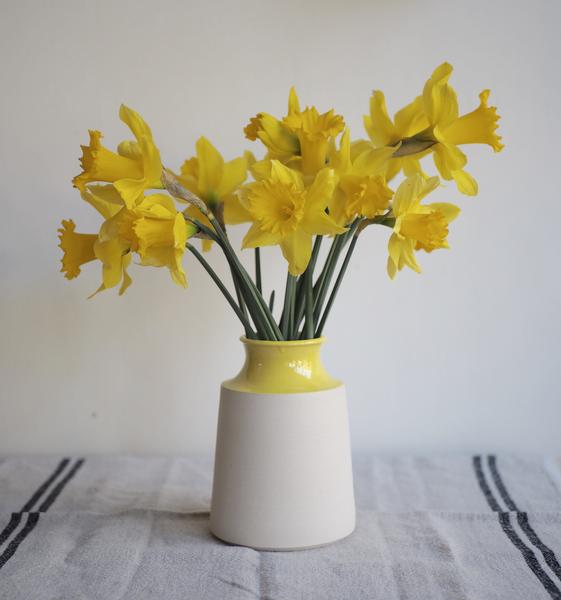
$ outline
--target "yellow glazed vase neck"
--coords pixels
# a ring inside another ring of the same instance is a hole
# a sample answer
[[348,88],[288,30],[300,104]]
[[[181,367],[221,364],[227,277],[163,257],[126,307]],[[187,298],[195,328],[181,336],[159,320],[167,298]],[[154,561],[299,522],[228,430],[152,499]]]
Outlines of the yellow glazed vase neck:
[[316,392],[335,388],[340,386],[341,382],[331,377],[326,371],[321,361],[320,350],[326,338],[306,340],[276,342],[272,341],[252,340],[242,337],[246,356],[245,362],[239,374],[234,378],[223,383],[224,387],[231,390],[260,394],[274,394]]

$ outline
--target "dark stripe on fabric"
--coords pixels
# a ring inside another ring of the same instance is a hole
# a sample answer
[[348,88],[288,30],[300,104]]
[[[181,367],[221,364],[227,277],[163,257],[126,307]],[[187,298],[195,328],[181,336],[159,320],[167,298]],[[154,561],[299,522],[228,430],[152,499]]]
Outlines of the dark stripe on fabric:
[[492,511],[496,512],[500,512],[501,508],[498,503],[493,494],[486,480],[482,467],[482,461],[481,456],[473,456],[473,465],[477,480],[480,488],[490,507]]
[[554,553],[539,537],[529,523],[527,513],[523,512],[519,512],[517,515],[517,519],[521,528],[528,537],[528,538],[533,545],[540,550],[547,564],[555,574],[561,583],[561,567]]
[[51,492],[40,506],[39,508],[39,512],[46,512],[56,499],[70,480],[71,480],[84,463],[84,459],[80,459],[76,461],[76,462],[67,474]]
[[[84,463],[84,459],[78,459],[63,478],[52,490],[39,507],[38,511],[34,512],[21,511],[20,513],[13,513],[10,521],[0,536],[0,540],[4,536],[2,543],[7,539],[21,521],[23,516],[27,514],[27,522],[17,535],[15,536],[4,551],[0,556],[0,570],[15,553],[20,545],[33,530],[36,526],[39,520],[41,513],[47,512],[69,482],[75,475]],[[45,493],[48,488],[66,467],[70,461],[67,459],[63,459],[53,473],[40,487],[33,495],[24,507],[32,506],[41,499],[41,495]]]
[[38,522],[40,514],[36,512],[30,512],[26,523],[22,530],[18,534],[10,543],[2,555],[0,555],[0,569],[4,566],[9,559],[14,555],[20,545],[30,532],[34,529]]
[[20,523],[22,518],[22,513],[12,513],[10,520],[8,524],[0,534],[0,547],[5,542]]
[[[498,514],[499,523],[503,531],[511,542],[521,553],[526,563],[553,600],[561,600],[561,591],[556,584],[542,568],[539,563],[532,549],[525,544],[514,530],[510,520],[510,513],[501,511],[498,501],[495,497],[488,483],[482,468],[482,461],[481,456],[473,456],[473,467],[479,486],[491,509]],[[496,463],[496,459],[492,460],[488,457],[488,465],[491,471],[492,476],[496,486],[506,503],[505,498],[509,498],[512,505],[516,506],[510,497],[499,474]],[[505,496],[501,490],[501,487],[504,489]],[[500,481],[500,486],[496,483]]]
[[546,563],[551,569],[561,583],[561,566],[558,561],[555,554],[539,537],[529,522],[527,513],[520,511],[509,493],[500,474],[497,464],[496,456],[490,455],[488,458],[488,464],[496,486],[509,510],[513,511],[517,513],[517,521],[529,540],[542,554]]
[[33,507],[48,488],[70,462],[70,458],[63,458],[52,473],[37,489],[19,512],[13,513],[9,522],[0,534],[0,546],[6,541],[15,529],[21,522],[22,518],[22,513],[26,513],[32,510]]
[[561,591],[545,571],[540,566],[532,550],[527,546],[523,542],[513,529],[510,520],[510,513],[506,512],[499,512],[499,522],[503,530],[512,543],[521,553],[526,563],[542,584],[553,600],[561,600]]
[[48,488],[69,463],[71,459],[67,458],[63,458],[60,462],[53,473],[51,474],[49,478],[45,480],[41,486],[40,486],[23,507],[20,512],[30,512],[38,501]]
[[487,458],[488,465],[494,482],[505,504],[509,511],[518,512],[518,509],[507,490],[501,477],[498,470],[496,462],[496,456],[490,454]]

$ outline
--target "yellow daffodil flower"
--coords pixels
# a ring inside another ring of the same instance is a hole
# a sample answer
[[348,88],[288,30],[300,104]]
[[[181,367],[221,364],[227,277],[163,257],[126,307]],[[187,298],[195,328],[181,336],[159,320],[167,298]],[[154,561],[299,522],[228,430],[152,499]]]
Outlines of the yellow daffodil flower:
[[[414,101],[395,113],[393,122],[388,114],[384,94],[380,91],[374,91],[370,100],[370,114],[364,117],[364,124],[374,148],[395,146],[405,139],[413,136],[427,127],[428,122],[423,110],[423,104],[422,97],[417,97]],[[419,160],[426,153],[400,157],[395,157],[387,161],[385,174],[388,181],[392,180],[402,169],[406,176],[421,172]],[[369,150],[367,145],[361,149]]]
[[187,285],[185,274],[182,265],[182,259],[185,249],[187,240],[197,232],[196,227],[186,222],[184,217],[175,207],[173,200],[168,196],[161,194],[155,194],[146,197],[138,206],[133,209],[132,236],[133,244],[141,259],[140,264],[159,267],[164,266],[168,268],[174,282],[183,287]]
[[[278,160],[286,164],[298,157],[300,154],[300,147],[298,136],[285,125],[282,121],[267,113],[261,112],[251,119],[249,123],[244,129],[245,137],[252,141],[259,139],[266,147],[268,151],[268,158]],[[288,116],[300,112],[300,108],[299,101],[293,86],[289,92],[288,109]]]
[[75,223],[71,220],[62,220],[62,228],[58,229],[60,242],[59,246],[63,251],[62,266],[61,270],[67,279],[72,279],[78,276],[81,271],[81,266],[96,259],[94,251],[94,245],[97,238],[97,234],[81,234],[75,232]]
[[352,160],[349,131],[346,130],[341,138],[340,149],[331,154],[330,163],[337,175],[337,186],[329,204],[330,214],[339,225],[348,225],[356,217],[374,218],[388,209],[393,192],[387,185],[384,174],[388,160],[390,160],[394,149],[386,147],[371,149]]
[[124,269],[123,261],[133,252],[138,253],[141,265],[160,267],[164,266],[168,268],[174,282],[183,287],[187,285],[186,279],[181,262],[187,241],[196,231],[195,227],[186,223],[184,216],[178,212],[172,199],[168,196],[161,194],[154,194],[142,198],[130,209],[125,207],[102,225],[95,247],[96,256],[103,264],[103,282],[98,291],[115,286],[119,281]]
[[91,182],[104,182],[113,183],[127,206],[131,207],[144,191],[151,188],[158,189],[162,187],[161,180],[162,166],[159,152],[153,141],[150,128],[138,113],[122,104],[119,113],[120,118],[130,129],[135,137],[135,141],[125,141],[119,145],[116,153],[104,147],[101,142],[102,134],[98,131],[90,130],[90,142],[88,146],[82,146],[81,166],[83,171],[73,179],[73,184],[81,191],[85,190],[85,185]]
[[186,279],[181,263],[187,239],[196,233],[196,228],[186,222],[184,216],[178,212],[172,199],[164,194],[154,194],[137,200],[132,208],[126,207],[120,195],[112,185],[88,185],[82,191],[82,197],[105,218],[98,234],[77,234],[73,221],[63,221],[60,232],[60,246],[63,251],[62,270],[68,279],[78,276],[82,264],[98,259],[102,264],[102,283],[95,293],[121,285],[119,295],[123,294],[132,282],[127,270],[134,252],[138,253],[141,265],[168,267],[173,280],[182,287],[186,287]]
[[59,229],[60,239],[60,246],[63,251],[62,266],[62,271],[68,279],[76,277],[80,274],[82,264],[98,259],[103,263],[102,274],[102,284],[97,291],[114,287],[121,283],[119,294],[123,294],[132,281],[126,270],[132,260],[126,245],[120,244],[115,240],[102,240],[100,236],[106,232],[107,224],[112,222],[120,214],[125,210],[124,203],[119,194],[112,185],[85,185],[81,191],[82,198],[96,209],[106,220],[99,234],[76,234],[73,221],[62,221],[63,228]]
[[294,277],[304,272],[311,257],[313,235],[331,235],[343,233],[347,230],[340,226],[325,212],[335,186],[335,175],[331,169],[325,169],[319,172],[310,186],[306,188],[301,174],[277,161],[272,160],[270,178],[248,184],[244,190],[244,200],[254,222],[243,240],[243,248],[252,248],[271,245],[280,245],[283,255],[287,261],[289,271]]
[[[227,224],[236,224],[248,222],[252,219],[247,211],[243,206],[235,193],[247,176],[248,165],[254,160],[251,153],[247,152],[244,156],[225,162],[222,156],[207,138],[201,136],[196,144],[196,156],[185,161],[181,168],[181,175],[177,178],[187,189],[202,199],[209,208],[221,219]],[[195,206],[190,206],[185,211],[188,216],[198,220],[211,227],[209,220]],[[208,250],[211,245],[211,240],[203,240],[203,249]]]
[[280,120],[266,113],[258,113],[249,123],[244,130],[246,137],[251,140],[260,139],[268,149],[267,159],[278,160],[292,168],[300,170],[304,175],[311,178],[326,166],[330,142],[344,129],[344,119],[331,110],[321,115],[315,107],[308,107],[301,111],[299,100],[294,88],[290,89],[287,116]]
[[447,203],[436,203],[421,205],[422,199],[436,188],[439,184],[438,176],[427,179],[420,175],[416,174],[405,179],[396,190],[392,206],[392,216],[396,220],[388,245],[389,254],[387,268],[389,276],[393,279],[398,271],[407,266],[418,273],[422,271],[415,258],[415,250],[423,250],[430,252],[439,248],[448,248],[448,224],[458,216],[460,210],[457,206]]
[[473,111],[460,117],[456,92],[448,82],[452,72],[452,66],[444,62],[433,73],[425,85],[423,92],[423,108],[429,124],[427,128],[413,137],[419,140],[432,142],[430,149],[434,154],[435,164],[443,179],[455,181],[460,192],[469,195],[476,195],[478,188],[476,180],[463,169],[468,159],[458,146],[466,144],[486,144],[492,147],[495,152],[502,150],[501,137],[496,134],[499,118],[496,107],[488,107],[489,90],[485,90],[479,95],[480,101],[479,107]]
[[303,175],[312,176],[325,167],[330,141],[343,131],[345,123],[342,116],[335,114],[333,109],[321,115],[315,107],[308,107],[303,111],[295,112],[284,118],[283,123],[298,136],[300,146],[301,168]]

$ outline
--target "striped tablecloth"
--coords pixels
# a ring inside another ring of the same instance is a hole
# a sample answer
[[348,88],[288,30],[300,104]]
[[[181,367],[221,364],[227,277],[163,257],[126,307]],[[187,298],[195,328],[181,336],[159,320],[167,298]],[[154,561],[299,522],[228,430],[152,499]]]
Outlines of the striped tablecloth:
[[297,600],[424,599],[522,600],[561,599],[561,464],[552,458],[503,456],[387,458],[356,456],[354,460],[358,519],[356,532],[343,541],[323,548],[291,553],[262,552],[226,545],[211,537],[207,527],[212,465],[209,458],[146,458],[118,456],[82,458],[11,457],[0,460],[0,598],[8,600],[89,599],[240,599]]

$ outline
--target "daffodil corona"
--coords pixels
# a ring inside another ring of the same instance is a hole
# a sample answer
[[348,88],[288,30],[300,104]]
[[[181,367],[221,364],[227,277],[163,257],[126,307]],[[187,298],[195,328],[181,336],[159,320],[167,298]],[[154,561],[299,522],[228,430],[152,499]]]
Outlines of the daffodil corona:
[[268,179],[249,184],[245,189],[245,204],[254,222],[243,240],[243,248],[254,248],[262,246],[279,245],[288,264],[288,270],[294,277],[304,273],[311,256],[313,235],[335,235],[345,233],[345,229],[339,225],[325,212],[335,185],[334,172],[328,168],[319,172],[310,186],[306,187],[300,173],[287,167],[275,159],[271,163],[271,173]]
[[[449,248],[449,225],[461,212],[453,203],[425,201],[440,187],[440,178],[454,182],[461,194],[476,195],[479,186],[466,169],[467,157],[462,149],[471,144],[487,144],[497,153],[504,147],[497,131],[498,109],[489,105],[489,89],[479,93],[479,107],[461,116],[457,94],[449,82],[453,67],[443,62],[433,73],[410,103],[390,117],[383,92],[375,90],[370,97],[369,114],[363,118],[368,139],[353,139],[343,117],[334,109],[322,112],[312,105],[302,108],[294,87],[289,90],[287,114],[279,118],[262,111],[250,119],[244,131],[247,140],[261,142],[265,153],[256,159],[247,149],[228,162],[204,135],[197,140],[194,155],[185,160],[177,172],[163,166],[149,126],[137,112],[123,105],[118,116],[129,127],[133,139],[120,142],[115,152],[102,145],[102,133],[91,129],[89,145],[82,146],[81,173],[72,180],[80,195],[102,217],[98,232],[80,233],[72,220],[63,220],[59,233],[63,274],[73,280],[94,261],[101,265],[101,283],[96,292],[117,287],[121,295],[133,283],[129,271],[133,265],[166,267],[177,286],[186,287],[187,282],[182,260],[187,250],[217,285],[243,326],[246,337],[275,341],[320,337],[360,235],[378,225],[389,232],[387,270],[391,280],[405,267],[420,273],[417,253]],[[278,245],[287,270],[286,286],[280,312],[275,317],[274,290],[266,300],[265,289],[271,285],[262,271],[260,248]],[[253,250],[255,275],[249,273],[231,244],[230,226],[248,224],[241,248]],[[231,291],[200,251],[194,238],[199,238],[204,250],[217,249],[223,254],[231,277]],[[430,155],[434,159],[433,175],[423,162]]]

